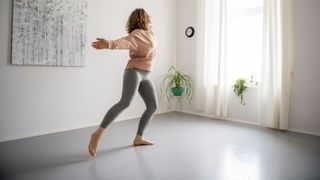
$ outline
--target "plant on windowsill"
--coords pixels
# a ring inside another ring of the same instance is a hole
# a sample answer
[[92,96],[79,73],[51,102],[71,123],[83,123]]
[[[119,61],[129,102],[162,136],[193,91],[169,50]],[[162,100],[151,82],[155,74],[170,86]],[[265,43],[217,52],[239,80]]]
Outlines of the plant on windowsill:
[[244,93],[248,87],[247,84],[246,80],[242,78],[239,79],[237,79],[234,84],[233,87],[233,91],[239,98],[240,96],[240,104],[245,105],[243,98],[244,100]]
[[160,87],[161,94],[165,93],[169,104],[174,96],[179,97],[183,99],[185,99],[189,102],[189,106],[193,95],[193,88],[192,79],[190,75],[186,73],[176,69],[173,65],[169,69],[167,74],[163,75]]

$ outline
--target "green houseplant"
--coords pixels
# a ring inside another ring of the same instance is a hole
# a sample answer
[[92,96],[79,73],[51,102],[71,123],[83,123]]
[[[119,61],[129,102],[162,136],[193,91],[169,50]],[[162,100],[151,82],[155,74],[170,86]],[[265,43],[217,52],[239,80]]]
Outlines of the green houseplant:
[[167,74],[163,75],[161,83],[160,88],[161,93],[165,93],[168,100],[170,102],[174,96],[182,97],[187,99],[189,101],[189,105],[193,95],[193,88],[192,79],[190,75],[186,73],[176,69],[173,65],[169,69]]
[[245,79],[241,78],[237,80],[236,80],[233,86],[233,90],[235,94],[239,97],[240,97],[240,103],[243,105],[245,105],[244,100],[243,102],[244,96],[244,92],[246,91],[247,87],[247,83]]

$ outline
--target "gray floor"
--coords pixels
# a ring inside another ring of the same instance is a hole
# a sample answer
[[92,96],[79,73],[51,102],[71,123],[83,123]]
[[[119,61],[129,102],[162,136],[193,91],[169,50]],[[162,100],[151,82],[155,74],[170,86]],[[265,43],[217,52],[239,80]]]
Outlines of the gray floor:
[[156,145],[152,146],[136,147],[131,146],[132,140],[136,131],[138,119],[114,123],[109,126],[101,141],[97,158],[90,158],[87,153],[87,145],[89,136],[95,128],[88,128],[8,142],[0,143],[0,180],[51,180],[89,180],[94,179],[113,180],[125,180],[129,179],[146,180],[251,180],[320,180],[320,137],[304,135],[295,133],[279,131],[242,124],[189,115],[175,112],[155,116],[144,136],[156,141]]

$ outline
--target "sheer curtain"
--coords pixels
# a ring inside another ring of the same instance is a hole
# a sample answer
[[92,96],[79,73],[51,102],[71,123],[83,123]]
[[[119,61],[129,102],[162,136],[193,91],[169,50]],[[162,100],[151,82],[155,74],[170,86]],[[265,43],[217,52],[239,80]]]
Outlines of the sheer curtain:
[[[197,38],[197,60],[195,90],[195,108],[203,112],[217,116],[222,116],[226,117],[228,110],[227,106],[228,94],[231,89],[228,85],[227,50],[227,28],[228,30],[227,6],[228,0],[197,0],[197,27],[198,31]],[[282,44],[283,40],[282,33],[283,29],[282,14],[282,7],[281,0],[264,0],[263,5],[263,53],[261,77],[259,96],[259,124],[263,126],[282,129],[288,129],[289,109],[290,75],[290,58],[284,58]]]
[[290,67],[290,59],[284,58],[283,51],[283,38],[282,34],[283,30],[283,25],[282,18],[283,12],[281,0],[264,0],[264,7],[263,14],[264,18],[263,46],[263,56],[261,80],[260,97],[260,102],[259,123],[264,126],[280,129],[288,129],[289,113],[290,72],[288,67]]
[[226,43],[227,21],[226,0],[197,0],[197,10],[198,14],[197,19],[197,27],[198,31],[197,42],[197,57],[195,91],[195,108],[206,113],[218,116],[227,116],[227,97],[229,88],[227,88],[227,72]]

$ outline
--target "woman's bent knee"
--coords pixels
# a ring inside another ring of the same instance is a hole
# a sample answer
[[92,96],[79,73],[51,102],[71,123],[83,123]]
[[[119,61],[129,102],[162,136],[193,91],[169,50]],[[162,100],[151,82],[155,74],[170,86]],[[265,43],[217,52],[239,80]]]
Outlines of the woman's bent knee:
[[157,104],[151,104],[153,105],[149,105],[147,108],[147,110],[153,113],[155,112],[157,108]]
[[130,102],[128,101],[119,101],[118,104],[122,109],[125,109],[129,107],[130,106]]

